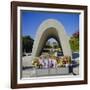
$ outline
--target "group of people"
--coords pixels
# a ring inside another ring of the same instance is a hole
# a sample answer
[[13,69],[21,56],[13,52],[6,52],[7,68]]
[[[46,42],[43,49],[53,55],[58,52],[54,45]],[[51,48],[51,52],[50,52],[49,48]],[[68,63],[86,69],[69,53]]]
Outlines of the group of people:
[[60,65],[66,65],[70,64],[70,61],[68,57],[61,57],[63,58],[49,56],[40,56],[40,57],[36,59],[33,61],[33,65],[38,67],[39,68],[54,68]]
[[42,68],[55,68],[57,63],[55,59],[50,57],[40,57],[39,60],[39,62]]

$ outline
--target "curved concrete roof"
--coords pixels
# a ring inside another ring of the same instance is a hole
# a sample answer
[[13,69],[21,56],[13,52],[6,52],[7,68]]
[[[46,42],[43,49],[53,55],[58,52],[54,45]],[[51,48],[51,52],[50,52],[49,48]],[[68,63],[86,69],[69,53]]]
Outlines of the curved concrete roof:
[[60,42],[63,52],[64,55],[72,56],[72,55],[69,43],[68,37],[65,31],[64,27],[61,22],[58,21],[54,19],[48,19],[44,21],[43,21],[39,27],[38,28],[35,39],[32,52],[32,56],[34,57],[39,56],[41,51],[43,47],[43,46],[47,40],[48,38],[52,37],[56,39]]

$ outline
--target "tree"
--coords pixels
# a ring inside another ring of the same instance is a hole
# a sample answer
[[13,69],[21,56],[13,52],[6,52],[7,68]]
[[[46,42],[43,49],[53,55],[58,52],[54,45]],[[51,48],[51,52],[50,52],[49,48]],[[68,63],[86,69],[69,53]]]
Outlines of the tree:
[[32,49],[34,40],[29,36],[23,36],[22,39],[22,46],[23,52],[32,52]]
[[70,39],[70,44],[72,51],[75,51],[73,52],[78,51],[79,51],[79,31],[78,31],[74,33]]
[[78,31],[74,33],[73,36],[73,37],[78,38],[79,38],[79,31]]

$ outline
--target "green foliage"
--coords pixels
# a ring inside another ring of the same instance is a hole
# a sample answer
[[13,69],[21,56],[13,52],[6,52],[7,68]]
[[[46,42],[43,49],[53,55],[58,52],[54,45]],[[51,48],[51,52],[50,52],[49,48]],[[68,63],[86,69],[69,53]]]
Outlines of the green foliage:
[[45,45],[44,48],[52,48],[52,46],[50,45]]
[[57,45],[54,45],[54,47],[55,49],[59,48],[59,45],[55,44]]
[[73,52],[78,51],[79,51],[79,35],[77,35],[73,34],[73,35],[70,39],[70,44],[72,51],[75,51]]
[[29,36],[23,36],[22,39],[22,46],[23,52],[31,52],[32,50],[34,40]]

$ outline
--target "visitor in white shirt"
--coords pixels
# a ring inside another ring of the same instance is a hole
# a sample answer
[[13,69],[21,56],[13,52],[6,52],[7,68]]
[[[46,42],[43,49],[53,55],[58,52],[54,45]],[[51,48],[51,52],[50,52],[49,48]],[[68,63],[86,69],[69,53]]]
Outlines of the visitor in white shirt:
[[49,63],[48,65],[49,61],[48,58],[44,57],[44,61],[43,59],[44,64],[44,68],[48,68]]
[[40,56],[39,61],[39,62],[42,67],[43,69],[44,67],[44,61],[43,57]]

